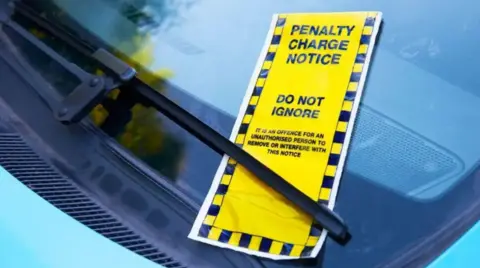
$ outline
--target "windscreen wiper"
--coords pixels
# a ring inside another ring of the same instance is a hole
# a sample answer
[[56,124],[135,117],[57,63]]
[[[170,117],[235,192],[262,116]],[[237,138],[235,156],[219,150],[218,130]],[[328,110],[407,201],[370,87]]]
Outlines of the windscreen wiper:
[[[10,20],[2,21],[3,27],[10,28],[78,78],[82,82],[69,95],[59,102],[47,101],[56,118],[64,124],[72,124],[77,123],[87,116],[96,105],[102,104],[110,113],[101,129],[114,137],[121,128],[131,120],[131,108],[137,103],[154,108],[203,142],[221,155],[225,154],[234,159],[267,185],[281,194],[299,208],[311,216],[318,227],[326,229],[331,237],[336,241],[343,244],[349,240],[350,236],[346,225],[341,218],[326,206],[311,199],[261,162],[169,99],[137,78],[135,69],[131,67],[104,49],[96,47],[70,34],[64,29],[33,11],[21,3],[15,3],[14,8],[15,12],[35,23],[40,28],[48,32],[85,56],[99,64],[106,75],[100,76],[92,75],[65,59],[16,23]],[[116,100],[106,98],[107,93],[117,88],[121,91]]]

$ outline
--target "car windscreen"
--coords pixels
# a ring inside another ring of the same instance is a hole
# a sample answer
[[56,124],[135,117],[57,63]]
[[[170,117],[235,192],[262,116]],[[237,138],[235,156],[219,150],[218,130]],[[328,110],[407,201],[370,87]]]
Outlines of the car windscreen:
[[[133,64],[156,75],[144,78],[154,87],[224,135],[229,135],[267,31],[272,14],[284,12],[321,12],[363,10],[378,10],[384,12],[384,20],[355,128],[335,211],[342,215],[351,227],[354,238],[348,246],[342,247],[328,241],[320,263],[327,267],[350,266],[373,267],[427,249],[423,243],[432,237],[446,237],[446,233],[462,233],[448,226],[465,217],[464,212],[478,198],[477,165],[480,154],[479,128],[475,124],[480,118],[480,91],[477,86],[475,63],[477,57],[473,50],[480,42],[480,38],[474,34],[479,25],[478,4],[462,1],[454,5],[447,1],[404,1],[397,3],[382,0],[325,2],[309,0],[295,1],[271,0],[258,3],[251,1],[186,0],[176,1],[53,0],[41,2],[37,8],[61,21],[67,15],[73,31],[78,27],[99,39]],[[137,105],[131,121],[116,140],[200,204],[208,191],[221,157],[154,110]],[[106,116],[100,106],[90,118],[99,125]],[[169,82],[160,84],[155,76]],[[48,74],[48,65],[39,68]],[[37,32],[32,25],[31,30],[41,37],[43,33]],[[64,85],[58,81],[56,88],[62,89]],[[450,236],[442,246],[450,244]],[[424,245],[412,253],[416,245]],[[54,40],[44,40],[56,46]],[[430,253],[423,258],[432,258]]]

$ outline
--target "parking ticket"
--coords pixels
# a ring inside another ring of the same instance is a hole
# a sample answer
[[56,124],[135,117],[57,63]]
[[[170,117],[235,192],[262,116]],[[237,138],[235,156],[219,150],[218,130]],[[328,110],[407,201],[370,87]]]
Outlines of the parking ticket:
[[[362,93],[376,37],[381,21],[381,12],[347,12],[341,13],[281,14],[274,15],[267,38],[245,96],[230,139],[235,143],[281,176],[312,199],[324,204],[333,209],[356,114]],[[226,154],[222,159],[210,189],[188,237],[212,245],[271,259],[291,259],[316,257],[326,239],[326,231],[314,228],[312,218],[269,187]]]

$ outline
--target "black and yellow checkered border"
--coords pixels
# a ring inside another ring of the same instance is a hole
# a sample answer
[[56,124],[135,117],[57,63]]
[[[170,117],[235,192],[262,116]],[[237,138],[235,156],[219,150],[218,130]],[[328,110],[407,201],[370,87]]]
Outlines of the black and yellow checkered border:
[[[272,254],[296,257],[303,256],[310,256],[323,231],[312,227],[307,242],[303,244],[291,244],[245,233],[235,232],[215,227],[214,223],[223,202],[224,197],[228,190],[237,162],[230,158],[223,174],[212,203],[209,208],[199,232],[199,236],[234,246],[244,247],[253,250]],[[330,198],[345,138],[360,80],[374,28],[376,13],[369,13],[366,19],[352,72],[339,117],[333,142],[318,199],[320,203],[327,204]],[[279,15],[277,19],[274,33],[267,53],[240,127],[235,139],[237,145],[242,147],[246,139],[247,131],[267,78],[278,48],[286,21],[286,15]]]

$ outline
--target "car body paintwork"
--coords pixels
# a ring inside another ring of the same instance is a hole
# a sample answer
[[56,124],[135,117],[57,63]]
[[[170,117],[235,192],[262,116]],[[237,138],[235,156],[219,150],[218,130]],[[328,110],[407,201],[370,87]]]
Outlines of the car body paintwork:
[[0,267],[9,268],[84,268],[89,267],[144,268],[158,268],[162,266],[152,262],[105,238],[62,212],[37,195],[6,171],[0,167]]
[[480,267],[480,259],[479,255],[480,251],[480,222],[477,222],[474,226],[459,239],[450,247],[429,265],[428,268],[451,268],[460,267],[464,268],[471,267]]

